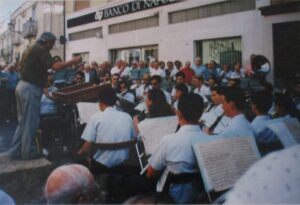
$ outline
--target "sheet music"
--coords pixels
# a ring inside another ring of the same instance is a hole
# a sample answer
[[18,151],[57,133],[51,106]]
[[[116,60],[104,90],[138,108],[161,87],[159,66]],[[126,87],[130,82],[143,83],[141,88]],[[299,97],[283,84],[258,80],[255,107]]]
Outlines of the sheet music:
[[[296,138],[299,138],[299,136],[295,137],[293,135],[295,134],[291,132],[297,132],[295,131],[297,130],[293,131],[290,130],[297,129],[299,128],[293,128],[294,124],[290,124],[290,122],[286,121],[279,121],[281,122],[276,122],[268,124],[267,127],[271,129],[276,135],[279,139],[283,146],[286,148],[294,145],[298,143],[297,142]],[[291,125],[286,125],[289,124]]]
[[164,187],[166,183],[167,178],[170,171],[166,168],[163,172],[159,179],[158,179],[156,187],[156,191],[158,192],[162,192]]
[[221,138],[206,142],[202,142],[194,144],[194,148],[204,182],[207,193],[212,190],[215,190],[216,192],[225,190],[232,187],[240,176],[259,158],[259,154],[253,137],[232,137],[230,138]]
[[147,119],[144,120],[139,123],[138,126],[145,148],[146,153],[147,155],[151,155],[158,147],[161,140],[165,135],[175,133],[178,123],[177,117],[175,116],[171,116],[169,117],[163,117]]
[[99,104],[98,103],[80,102],[78,103],[76,103],[78,110],[79,116],[79,120],[80,124],[84,124],[88,122],[91,116],[98,112],[101,112],[99,108]]
[[299,142],[300,144],[300,124],[296,118],[291,118],[293,119],[284,119],[284,122],[286,126],[298,144]]

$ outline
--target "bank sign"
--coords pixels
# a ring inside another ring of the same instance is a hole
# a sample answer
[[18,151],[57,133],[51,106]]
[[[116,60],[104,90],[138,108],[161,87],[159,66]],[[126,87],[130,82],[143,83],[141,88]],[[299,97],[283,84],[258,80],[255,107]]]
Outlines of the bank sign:
[[108,8],[94,12],[70,19],[67,20],[67,28],[70,28],[87,24],[99,21],[128,14],[145,10],[177,2],[179,2],[179,0],[134,0],[136,1],[132,1],[117,6]]
[[98,10],[95,14],[95,20],[99,21],[128,14],[140,11],[157,7],[165,5],[176,2],[178,0],[138,0],[130,2],[124,4],[109,8],[104,9],[102,10]]

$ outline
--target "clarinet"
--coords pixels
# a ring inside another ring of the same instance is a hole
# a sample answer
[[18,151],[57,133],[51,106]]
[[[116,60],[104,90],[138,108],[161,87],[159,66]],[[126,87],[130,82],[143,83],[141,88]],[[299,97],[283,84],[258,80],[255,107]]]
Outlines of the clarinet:
[[141,121],[145,119],[146,118],[146,114],[144,109],[143,111],[138,114],[137,117],[139,121]]
[[214,123],[209,127],[209,132],[213,132],[214,130],[222,119],[224,115],[223,113],[222,115],[218,116]]

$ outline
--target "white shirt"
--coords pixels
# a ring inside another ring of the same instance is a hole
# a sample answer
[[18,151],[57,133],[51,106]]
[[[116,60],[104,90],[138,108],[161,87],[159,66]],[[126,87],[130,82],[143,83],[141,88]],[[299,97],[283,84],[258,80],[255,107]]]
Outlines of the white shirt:
[[[176,90],[175,85],[172,89],[171,94],[172,97],[174,98],[176,94]],[[191,86],[190,86],[187,84],[185,84],[188,90],[189,93],[191,90]]]
[[111,75],[118,74],[121,76],[119,77],[129,76],[129,73],[131,69],[128,67],[124,68],[124,70],[120,75],[121,70],[117,67],[116,66],[112,68],[111,71]]
[[245,76],[243,68],[242,70],[241,68],[240,73],[238,73],[235,71],[233,71],[230,78],[232,79],[239,78],[244,78]]
[[271,153],[251,166],[248,170],[236,183],[232,191],[228,195],[225,204],[299,204],[300,200],[300,145],[297,145],[281,151]]
[[[222,132],[228,127],[231,122],[232,119],[224,115],[218,125],[215,127],[214,132],[215,133],[217,134]],[[209,112],[207,112],[202,115],[201,120],[204,120],[205,122],[205,119],[203,119],[206,114],[207,113],[212,113],[215,117],[219,117],[219,116],[223,115],[224,111],[222,107],[222,104],[220,104],[220,105],[212,107]]]
[[160,77],[165,78],[165,71],[160,68],[156,69],[152,68],[150,68],[150,75],[151,77],[155,75],[162,76]]
[[224,131],[219,134],[220,136],[229,137],[237,136],[244,137],[248,137],[250,136],[255,137],[255,132],[250,123],[245,117],[243,114],[239,114],[232,118],[232,119],[229,125]]
[[135,102],[135,98],[133,94],[132,93],[127,91],[126,93],[122,94],[118,94],[117,93],[118,97],[123,98],[123,99],[133,103]]
[[84,73],[85,78],[84,76],[85,80],[84,78],[85,82],[86,83],[90,82],[90,72],[84,72]]
[[211,95],[211,92],[209,87],[203,84],[201,87],[202,88],[195,88],[194,91],[195,94],[201,94],[205,96],[207,96]]
[[[192,147],[192,143],[193,139],[206,138],[211,137],[201,131],[198,125],[183,125],[177,133],[167,135],[163,137],[158,148],[152,155],[149,160],[149,164],[156,170],[163,170],[166,168],[174,173],[193,173],[198,171],[197,163],[195,155]],[[191,189],[192,187],[189,186],[189,184],[180,184],[178,185],[174,185],[170,187],[170,193],[174,200],[179,203],[188,203],[191,196],[195,190]]]
[[170,106],[172,102],[170,93],[166,92],[168,91],[162,90],[164,92],[166,99],[169,105],[170,103]]
[[[85,129],[81,137],[84,141],[99,143],[110,143],[127,141],[133,138],[134,134],[133,122],[131,117],[126,113],[118,111],[111,107],[107,107],[103,112],[97,113],[92,116]],[[94,159],[98,162],[110,168],[119,165],[125,161],[128,157],[128,149],[124,149],[120,150],[98,150],[94,156]]]
[[174,67],[171,72],[170,74],[170,78],[173,78],[171,79],[176,80],[176,76],[175,75],[181,70],[179,70],[175,67]]
[[145,84],[143,84],[141,85],[135,89],[136,93],[136,96],[139,97],[143,97],[147,91],[151,89],[151,85],[145,86]]

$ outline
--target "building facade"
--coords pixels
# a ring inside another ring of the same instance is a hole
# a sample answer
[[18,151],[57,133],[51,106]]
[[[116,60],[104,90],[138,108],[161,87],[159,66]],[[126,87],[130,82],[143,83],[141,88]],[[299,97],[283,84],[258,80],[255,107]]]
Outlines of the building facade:
[[[245,1],[233,0],[203,0],[199,1],[191,0],[178,1],[174,0],[136,0],[129,1],[121,0],[107,1],[98,4],[93,1],[86,1],[82,4],[70,1],[66,8],[67,12],[66,21],[66,55],[67,59],[79,54],[88,62],[95,61],[99,62],[108,60],[114,62],[119,58],[130,62],[134,60],[148,60],[152,58],[167,61],[171,60],[192,61],[197,56],[201,56],[205,64],[210,60],[214,60],[219,63],[241,61],[244,66],[248,63],[252,53],[265,55],[271,61],[272,71],[268,76],[270,81],[283,75],[294,75],[297,71],[295,67],[286,67],[285,61],[291,65],[299,65],[299,58],[295,57],[300,49],[293,49],[293,54],[288,55],[284,50],[288,45],[288,41],[299,41],[297,26],[299,25],[300,20],[299,1],[261,0],[249,0]],[[285,37],[280,28],[289,30]],[[284,38],[284,43],[280,43],[282,38]],[[284,62],[281,61],[284,56]]]
[[64,1],[41,1],[35,0],[33,1],[27,1],[23,3],[20,7],[13,12],[10,17],[10,21],[8,25],[8,30],[4,33],[8,41],[4,42],[2,55],[1,56],[2,61],[6,61],[8,63],[14,62],[15,63],[19,61],[23,53],[29,46],[33,45],[42,32],[49,31],[55,34],[58,39],[54,47],[51,51],[52,55],[58,55],[63,58],[64,56],[64,45],[60,44],[59,40],[60,36],[64,36]]

